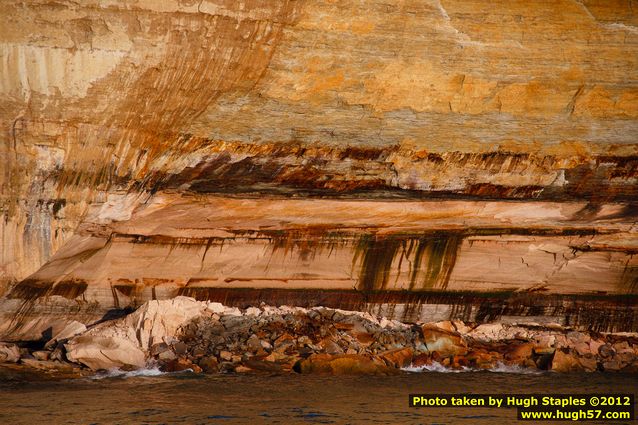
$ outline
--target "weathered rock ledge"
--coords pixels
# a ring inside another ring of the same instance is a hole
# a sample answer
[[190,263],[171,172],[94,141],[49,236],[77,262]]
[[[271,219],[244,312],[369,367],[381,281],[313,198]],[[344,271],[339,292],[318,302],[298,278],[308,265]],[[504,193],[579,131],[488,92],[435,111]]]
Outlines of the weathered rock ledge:
[[568,202],[539,201],[529,202],[470,200],[320,199],[273,197],[242,197],[158,192],[146,201],[126,194],[97,205],[75,235],[38,270],[11,287],[0,301],[0,340],[17,341],[37,339],[53,325],[54,333],[70,319],[88,325],[113,312],[139,308],[145,301],[170,299],[181,295],[243,309],[263,300],[268,305],[291,305],[308,308],[319,306],[365,312],[405,322],[456,320],[476,323],[505,322],[557,323],[577,329],[604,332],[638,331],[638,234],[635,204],[607,203],[595,206],[588,201]]
[[[551,323],[600,332],[638,331],[638,11],[631,1],[577,0],[534,2],[384,1],[152,0],[86,1],[10,0],[0,3],[0,340],[18,342],[69,338],[68,331],[136,309],[151,300],[169,300],[180,295],[240,308],[260,303],[355,310],[412,323],[460,320],[466,323]],[[147,346],[140,353],[126,362],[148,361]],[[137,347],[134,337],[122,339]]]
[[149,301],[128,316],[103,322],[86,330],[79,326],[51,338],[42,348],[35,351],[7,343],[0,344],[0,362],[15,363],[42,370],[77,374],[113,368],[128,370],[157,366],[166,371],[191,370],[196,373],[251,372],[349,374],[394,374],[405,368],[409,370],[437,366],[453,369],[490,369],[506,365],[535,370],[568,371],[638,371],[638,335],[634,333],[600,333],[575,331],[559,325],[476,324],[451,321],[424,323],[407,323],[375,317],[369,314],[321,307],[312,308],[260,306],[242,310],[212,302],[201,302],[185,296],[169,300]]

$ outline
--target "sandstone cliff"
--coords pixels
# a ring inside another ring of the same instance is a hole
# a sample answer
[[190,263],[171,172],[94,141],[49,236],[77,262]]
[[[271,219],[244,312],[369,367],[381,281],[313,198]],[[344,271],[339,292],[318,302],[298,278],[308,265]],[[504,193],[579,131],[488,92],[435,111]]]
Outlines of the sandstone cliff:
[[638,151],[638,9],[633,1],[570,0],[542,3],[435,0],[394,2],[173,0],[33,2],[6,1],[0,7],[0,199],[1,211],[0,293],[6,294],[2,311],[37,317],[56,300],[84,323],[101,317],[107,310],[136,306],[149,299],[183,295],[248,304],[257,297],[271,297],[273,303],[340,304],[379,310],[407,318],[435,314],[445,318],[484,319],[519,315],[564,318],[586,326],[636,329]]

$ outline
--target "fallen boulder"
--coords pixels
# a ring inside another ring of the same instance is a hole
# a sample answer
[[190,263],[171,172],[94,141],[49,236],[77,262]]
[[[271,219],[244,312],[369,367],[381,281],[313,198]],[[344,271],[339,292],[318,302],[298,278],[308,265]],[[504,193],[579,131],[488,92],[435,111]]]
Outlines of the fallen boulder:
[[379,355],[389,366],[397,368],[401,368],[409,366],[412,362],[414,356],[414,352],[412,348],[406,347],[407,348],[402,348],[391,350],[384,352]]
[[579,371],[583,369],[577,357],[566,350],[563,349],[555,351],[551,366],[551,370],[557,372],[564,372]]
[[67,360],[82,364],[94,370],[120,368],[121,369],[135,369],[144,367],[146,363],[146,358],[145,354],[141,349],[138,344],[130,339],[117,337],[118,336],[103,337],[99,335],[84,335],[77,337],[65,344]]
[[[197,301],[191,298],[180,296],[170,300],[154,301],[147,302],[134,312],[123,318],[113,321],[103,323],[92,328],[84,333],[69,340],[65,345],[67,360],[74,362],[81,363],[92,369],[133,368],[140,368],[146,365],[146,355],[155,344],[165,343],[174,338],[179,328],[195,317],[200,315],[207,311],[209,304]],[[218,307],[216,303],[212,303],[214,308]],[[209,310],[207,314],[213,314]]]

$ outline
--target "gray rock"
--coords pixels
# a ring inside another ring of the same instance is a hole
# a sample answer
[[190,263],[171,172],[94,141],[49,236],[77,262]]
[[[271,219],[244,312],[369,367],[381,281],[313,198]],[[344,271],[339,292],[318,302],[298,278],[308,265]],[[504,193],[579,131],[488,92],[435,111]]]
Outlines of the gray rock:
[[238,333],[244,333],[248,332],[253,323],[251,319],[241,316],[227,315],[221,317],[220,321],[223,325],[227,332]]
[[162,353],[166,351],[170,348],[166,343],[162,342],[163,343],[159,343],[155,344],[150,348],[149,353],[152,356],[157,356]]
[[308,317],[313,320],[320,320],[322,316],[321,315],[320,313],[314,310],[310,310],[307,314]]
[[611,358],[615,353],[615,351],[612,346],[608,344],[604,344],[599,347],[598,352],[601,357],[607,359],[607,358]]
[[331,317],[332,321],[337,322],[343,322],[346,317],[346,316],[339,312],[335,311]]
[[159,360],[165,361],[166,362],[171,361],[177,358],[176,354],[173,351],[169,350],[164,350],[166,351],[162,351],[158,356]]

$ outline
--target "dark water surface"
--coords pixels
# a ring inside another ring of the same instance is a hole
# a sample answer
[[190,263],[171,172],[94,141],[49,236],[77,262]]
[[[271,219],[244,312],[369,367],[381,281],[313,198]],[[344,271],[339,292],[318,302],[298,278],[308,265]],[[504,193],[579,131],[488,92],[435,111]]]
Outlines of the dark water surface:
[[[0,369],[0,424],[310,424],[528,424],[533,422],[516,421],[516,409],[474,408],[408,408],[408,394],[413,393],[622,393],[637,393],[638,375],[590,373],[570,374],[521,374],[488,372],[442,373],[436,372],[406,373],[396,376],[335,376],[283,375],[223,375],[209,376],[184,373],[154,376],[123,376],[101,378],[53,379],[27,373]],[[590,423],[619,424],[623,421],[595,422]]]

